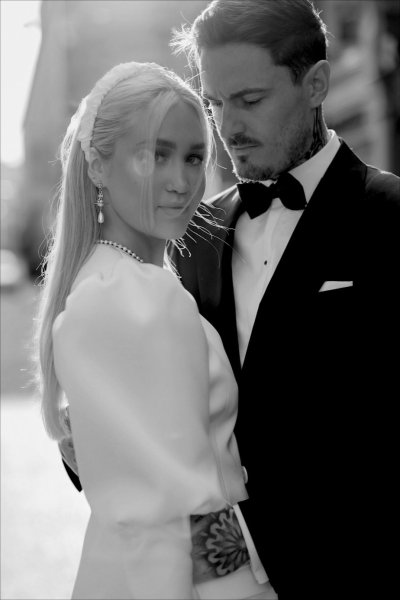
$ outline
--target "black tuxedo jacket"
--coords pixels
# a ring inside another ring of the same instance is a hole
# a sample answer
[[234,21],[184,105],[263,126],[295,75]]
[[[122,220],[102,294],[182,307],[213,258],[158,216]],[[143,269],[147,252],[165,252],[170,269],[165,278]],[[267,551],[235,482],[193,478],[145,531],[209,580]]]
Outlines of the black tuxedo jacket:
[[[195,296],[201,313],[219,330],[239,383],[239,411],[236,430],[242,461],[247,470],[249,499],[240,504],[262,561],[280,599],[359,597],[365,584],[370,598],[379,598],[389,567],[381,558],[387,548],[386,535],[392,524],[388,515],[394,476],[393,467],[395,402],[398,398],[399,354],[400,205],[399,178],[366,165],[343,143],[304,211],[260,303],[242,369],[239,360],[231,266],[234,226],[242,211],[236,185],[206,204],[227,229],[209,226],[210,234],[185,239],[191,255],[172,254],[185,287]],[[352,281],[352,287],[319,292],[325,281]]]

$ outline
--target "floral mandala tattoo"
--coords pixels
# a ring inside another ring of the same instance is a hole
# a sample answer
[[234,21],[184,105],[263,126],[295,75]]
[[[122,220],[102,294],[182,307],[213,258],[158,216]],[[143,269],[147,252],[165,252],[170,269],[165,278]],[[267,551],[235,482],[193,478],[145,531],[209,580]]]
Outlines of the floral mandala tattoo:
[[240,526],[233,508],[229,507],[220,511],[203,515],[196,515],[191,517],[192,540],[192,554],[195,582],[205,581],[209,579],[226,575],[233,572],[243,565],[249,563],[249,554]]

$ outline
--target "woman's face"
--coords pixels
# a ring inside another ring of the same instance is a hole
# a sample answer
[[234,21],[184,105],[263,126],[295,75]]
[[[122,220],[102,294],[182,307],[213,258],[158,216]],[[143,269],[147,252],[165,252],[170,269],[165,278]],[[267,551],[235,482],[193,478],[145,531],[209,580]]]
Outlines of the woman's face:
[[[102,236],[127,240],[135,233],[163,240],[174,239],[183,236],[204,192],[206,143],[204,130],[195,109],[180,99],[176,104],[169,109],[159,129],[154,147],[141,128],[140,123],[135,124],[128,133],[121,137],[117,142],[111,159],[107,160],[103,180],[103,185],[106,191],[105,221]],[[149,219],[144,216],[150,208],[142,205],[147,202],[152,202]]]

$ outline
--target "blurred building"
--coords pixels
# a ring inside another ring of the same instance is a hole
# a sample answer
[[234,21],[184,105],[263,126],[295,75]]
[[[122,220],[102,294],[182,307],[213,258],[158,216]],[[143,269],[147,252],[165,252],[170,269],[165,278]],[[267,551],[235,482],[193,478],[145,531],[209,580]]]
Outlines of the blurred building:
[[0,198],[1,202],[0,212],[1,216],[0,227],[0,247],[15,251],[19,250],[17,240],[20,239],[23,227],[21,220],[22,208],[19,202],[19,189],[21,188],[23,172],[20,167],[13,167],[1,162],[1,194]]
[[[106,70],[118,63],[132,60],[157,62],[173,69],[182,75],[188,75],[183,57],[172,57],[169,46],[172,28],[193,20],[206,5],[208,1],[140,0],[43,0],[41,10],[42,42],[24,125],[26,165],[21,193],[30,211],[24,241],[33,272],[39,262],[38,248],[48,227],[49,203],[57,188],[61,170],[55,156],[68,123],[80,100]],[[337,130],[364,161],[399,174],[399,165],[396,161],[400,149],[399,132],[399,107],[395,99],[399,97],[399,3],[395,0],[321,0],[315,2],[331,32],[329,53],[332,64],[332,78],[330,94],[325,104],[325,115],[328,125]],[[235,181],[225,154],[219,144],[219,164],[228,167],[220,171],[220,186],[228,185]]]
[[315,4],[321,12],[321,16],[327,25],[330,33],[328,53],[332,68],[330,91],[324,104],[325,116],[328,126],[336,130],[365,162],[400,175],[400,81],[399,58],[400,22],[400,3],[396,0],[381,0],[377,1],[363,0],[317,0]]

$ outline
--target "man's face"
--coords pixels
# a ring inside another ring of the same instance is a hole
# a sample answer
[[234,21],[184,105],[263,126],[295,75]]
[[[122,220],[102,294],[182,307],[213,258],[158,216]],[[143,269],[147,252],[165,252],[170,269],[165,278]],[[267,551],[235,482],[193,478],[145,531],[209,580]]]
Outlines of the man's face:
[[294,85],[288,67],[276,66],[273,62],[269,51],[254,44],[232,43],[202,51],[200,58],[201,79],[203,96],[209,101],[215,123],[225,147],[231,158],[236,175],[241,179],[262,180],[273,178],[298,164],[311,144],[313,120],[313,111],[308,102],[309,86],[304,82]]

